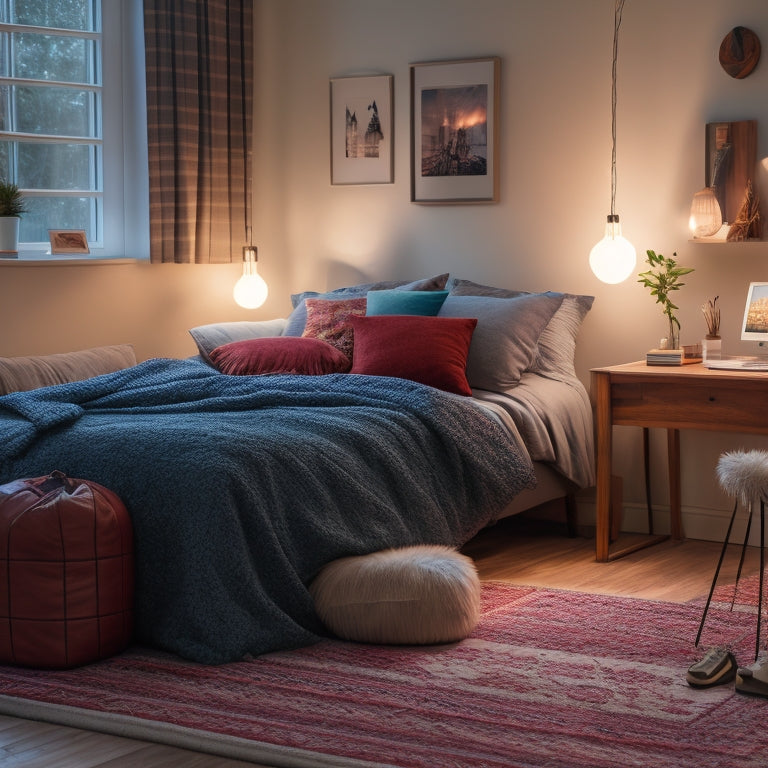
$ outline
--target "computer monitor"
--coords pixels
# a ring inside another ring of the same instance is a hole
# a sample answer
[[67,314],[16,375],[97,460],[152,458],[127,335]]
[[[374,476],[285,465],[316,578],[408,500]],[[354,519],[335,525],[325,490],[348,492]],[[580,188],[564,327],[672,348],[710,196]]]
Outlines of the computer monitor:
[[768,282],[751,282],[748,290],[742,326],[741,340],[748,341],[768,342]]

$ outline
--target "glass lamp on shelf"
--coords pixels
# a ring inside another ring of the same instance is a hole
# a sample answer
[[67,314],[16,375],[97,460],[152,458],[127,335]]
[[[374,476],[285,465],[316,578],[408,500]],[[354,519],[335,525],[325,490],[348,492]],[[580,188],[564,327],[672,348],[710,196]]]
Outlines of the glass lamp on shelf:
[[689,226],[694,238],[710,237],[716,234],[722,226],[723,222],[721,209],[713,187],[706,187],[695,194],[693,198],[690,211]]

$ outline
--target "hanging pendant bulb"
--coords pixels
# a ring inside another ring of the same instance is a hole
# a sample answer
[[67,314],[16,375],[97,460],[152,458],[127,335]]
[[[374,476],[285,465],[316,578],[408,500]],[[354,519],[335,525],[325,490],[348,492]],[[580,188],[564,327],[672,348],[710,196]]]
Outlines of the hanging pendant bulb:
[[247,309],[254,309],[263,305],[268,295],[268,285],[258,273],[257,264],[257,248],[253,246],[244,246],[243,251],[243,274],[238,280],[234,287],[233,294],[235,300],[238,305]]
[[625,0],[616,0],[613,47],[611,113],[612,117],[611,194],[611,211],[607,218],[604,237],[591,250],[589,260],[591,269],[597,278],[605,283],[614,284],[624,281],[632,274],[636,264],[636,252],[634,247],[622,234],[618,216],[615,212],[615,205],[617,180],[616,145],[617,70],[618,50],[618,38]]
[[590,267],[597,278],[603,282],[613,284],[619,283],[627,279],[635,269],[636,261],[636,251],[634,247],[621,233],[621,226],[618,214],[610,214],[607,218],[604,238],[591,249],[589,260]]
[[692,201],[690,212],[689,226],[695,238],[710,237],[719,231],[723,223],[721,209],[713,188],[706,187],[695,194]]

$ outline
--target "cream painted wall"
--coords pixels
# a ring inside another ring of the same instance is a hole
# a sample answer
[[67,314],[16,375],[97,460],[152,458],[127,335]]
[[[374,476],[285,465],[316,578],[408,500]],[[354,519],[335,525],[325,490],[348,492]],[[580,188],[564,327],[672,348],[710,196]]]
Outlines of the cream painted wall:
[[[141,358],[159,355],[184,356],[195,352],[186,329],[202,322],[283,316],[290,310],[289,292],[333,287],[369,278],[413,278],[444,271],[483,282],[531,290],[551,289],[596,295],[595,304],[583,327],[576,364],[585,383],[590,368],[639,358],[664,334],[663,316],[645,289],[633,280],[618,286],[601,285],[586,265],[590,247],[599,239],[610,204],[610,80],[614,0],[255,0],[257,81],[255,128],[255,240],[259,246],[260,270],[270,284],[270,300],[257,312],[240,311],[230,298],[238,266],[125,265],[32,267],[0,264],[0,355],[41,353],[130,340]],[[695,268],[679,298],[683,342],[698,340],[705,329],[699,307],[708,298],[720,295],[726,350],[739,352],[738,327],[747,281],[768,278],[768,244],[712,245],[690,244],[686,227],[691,195],[704,184],[704,124],[713,120],[758,119],[760,157],[768,156],[768,60],[744,81],[727,77],[716,60],[720,40],[734,25],[750,26],[768,46],[768,13],[762,0],[627,0],[620,40],[619,63],[617,208],[626,234],[642,255],[648,247],[669,255],[676,250],[682,263]],[[492,206],[422,206],[409,203],[409,63],[490,55],[502,57],[500,202]],[[329,77],[384,73],[395,75],[395,181],[392,185],[336,187],[329,185]],[[684,505],[689,535],[717,537],[729,506],[711,477],[718,456],[723,448],[766,444],[763,439],[711,434],[683,434]],[[630,510],[642,506],[641,446],[636,430],[617,430],[616,469],[624,475]],[[662,435],[654,435],[655,500],[664,499]]]
[[253,314],[237,307],[232,299],[232,289],[242,270],[241,265],[152,265],[143,261],[116,264],[102,263],[83,266],[29,264],[22,266],[0,261],[0,355],[46,354],[112,343],[132,343],[140,360],[158,356],[185,357],[197,353],[187,329],[196,325],[222,320],[251,319]]
[[[261,71],[258,123],[260,176],[257,186],[259,240],[280,256],[290,290],[329,288],[369,278],[413,278],[442,271],[498,285],[532,290],[551,289],[596,295],[595,305],[582,329],[577,364],[585,383],[591,367],[638,359],[665,334],[664,317],[646,290],[633,279],[619,286],[604,286],[593,277],[586,263],[591,246],[599,239],[610,204],[610,78],[614,4],[611,0],[328,0],[256,0]],[[768,278],[768,244],[706,245],[688,242],[687,218],[692,194],[704,184],[704,125],[711,120],[758,119],[760,158],[768,153],[768,60],[744,81],[726,76],[716,58],[721,39],[736,25],[750,26],[768,45],[768,13],[763,0],[627,0],[620,40],[619,63],[617,208],[626,234],[644,258],[646,248],[677,255],[681,263],[695,268],[679,300],[684,342],[699,340],[705,329],[699,306],[708,298],[720,295],[726,350],[739,352],[738,329],[748,280]],[[409,203],[409,63],[490,55],[502,57],[501,200],[496,206],[421,206]],[[342,187],[329,185],[328,134],[328,78],[383,73],[394,74],[395,182],[391,185]],[[683,433],[685,527],[691,536],[719,537],[729,505],[712,478],[714,466],[723,448],[766,444],[764,439],[726,435]],[[616,430],[616,470],[624,476],[628,513],[644,511],[639,430]],[[665,507],[664,434],[654,434],[654,500]]]

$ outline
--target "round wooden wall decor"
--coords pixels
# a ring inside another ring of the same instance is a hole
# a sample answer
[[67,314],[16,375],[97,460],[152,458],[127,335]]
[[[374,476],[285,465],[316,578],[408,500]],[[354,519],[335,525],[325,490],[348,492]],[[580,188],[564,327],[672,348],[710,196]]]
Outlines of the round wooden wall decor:
[[719,52],[719,61],[724,70],[733,78],[742,79],[748,76],[759,62],[761,47],[759,39],[753,31],[744,27],[736,26],[726,35],[721,44]]

